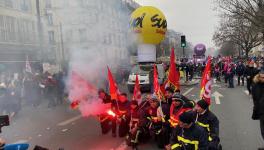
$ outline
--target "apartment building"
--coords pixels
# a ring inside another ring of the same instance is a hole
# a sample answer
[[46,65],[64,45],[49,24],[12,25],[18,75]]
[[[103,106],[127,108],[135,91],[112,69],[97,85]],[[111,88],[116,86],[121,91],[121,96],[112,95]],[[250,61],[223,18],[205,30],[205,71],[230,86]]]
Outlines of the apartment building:
[[35,8],[36,4],[34,0],[0,0],[0,64],[6,68],[13,67],[22,65],[25,60],[27,56],[33,61],[40,61],[39,54],[40,50],[39,41],[39,37],[37,29],[36,7]]

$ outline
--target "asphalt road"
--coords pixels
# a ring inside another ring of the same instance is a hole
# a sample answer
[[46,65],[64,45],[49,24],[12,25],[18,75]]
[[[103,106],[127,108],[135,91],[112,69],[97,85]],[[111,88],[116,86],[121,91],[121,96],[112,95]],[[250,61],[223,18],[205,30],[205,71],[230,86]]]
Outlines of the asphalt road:
[[[38,145],[49,148],[52,150],[56,150],[61,147],[67,150],[129,150],[129,147],[126,146],[123,138],[112,138],[111,134],[105,135],[101,135],[99,123],[95,117],[83,118],[77,110],[71,110],[67,104],[65,104],[49,110],[44,104],[38,108],[26,107],[16,117],[11,119],[11,126],[3,127],[1,135],[8,143],[25,142],[29,142],[32,150],[35,145]],[[217,115],[220,121],[220,131],[221,141],[224,150],[257,150],[257,148],[264,145],[263,141],[260,134],[259,123],[260,122],[251,120],[252,106],[252,101],[245,91],[245,87],[240,86],[233,89],[226,88],[226,85],[222,83],[216,83],[213,87],[213,93],[216,91],[223,95],[219,101],[212,100],[211,110]],[[186,94],[186,96],[192,99],[197,100],[199,96],[199,85],[182,87],[182,93]],[[154,150],[158,149],[153,140],[148,143],[140,146],[139,149],[150,150]]]

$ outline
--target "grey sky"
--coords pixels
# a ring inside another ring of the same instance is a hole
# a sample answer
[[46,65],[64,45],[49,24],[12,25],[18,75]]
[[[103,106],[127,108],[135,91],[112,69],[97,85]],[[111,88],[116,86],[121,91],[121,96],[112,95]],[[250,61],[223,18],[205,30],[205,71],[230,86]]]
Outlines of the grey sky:
[[186,39],[194,44],[194,45],[198,43],[203,43],[210,47],[214,46],[212,39],[215,27],[217,26],[218,20],[216,13],[213,9],[214,7],[213,0],[134,0],[143,6],[154,6],[158,8],[163,12],[167,19],[168,24],[168,28],[182,33],[186,35]]

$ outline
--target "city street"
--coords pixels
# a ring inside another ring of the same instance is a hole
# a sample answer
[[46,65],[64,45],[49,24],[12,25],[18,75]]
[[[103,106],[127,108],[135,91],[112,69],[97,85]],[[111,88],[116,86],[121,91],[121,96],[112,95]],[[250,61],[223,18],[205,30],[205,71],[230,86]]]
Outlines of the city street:
[[[126,0],[0,0],[0,125],[1,129],[0,138],[0,150],[133,150],[157,150],[165,145],[165,149],[190,150],[216,149],[231,150],[264,150],[264,0]],[[198,113],[194,121],[192,112],[187,112],[194,108],[193,100],[198,103],[194,109]],[[176,142],[172,146],[168,145],[169,136]],[[141,107],[137,107],[142,99],[148,101]],[[244,86],[238,86],[239,79],[246,82]],[[209,109],[218,117],[220,128],[216,118],[207,110]],[[194,122],[207,130],[204,131],[192,123]],[[171,130],[169,126],[175,127],[179,125],[179,129]],[[118,137],[127,135],[128,139]],[[149,135],[154,135],[151,140]]]
[[[25,107],[19,115],[11,119],[11,125],[7,127],[2,127],[2,137],[9,143],[24,142],[28,141],[31,145],[31,150],[35,145],[39,145],[54,150],[62,148],[66,150],[129,150],[125,143],[123,138],[112,138],[111,134],[105,135],[101,135],[100,127],[96,117],[92,117],[85,118],[81,117],[78,111],[69,109],[69,104],[65,104],[52,109],[50,109],[43,105],[38,108]],[[254,150],[263,145],[260,133],[259,122],[251,120],[252,106],[252,101],[243,86],[236,87],[233,89],[226,88],[225,84],[221,83],[215,83],[213,86],[213,95],[218,98],[212,99],[212,105],[210,109],[217,115],[220,121],[220,128],[221,142],[224,150]],[[182,87],[182,93],[188,97],[197,100],[199,93],[199,84],[192,86],[186,86]],[[154,143],[154,141],[149,141],[149,143],[139,146],[140,149],[149,150],[158,149]]]

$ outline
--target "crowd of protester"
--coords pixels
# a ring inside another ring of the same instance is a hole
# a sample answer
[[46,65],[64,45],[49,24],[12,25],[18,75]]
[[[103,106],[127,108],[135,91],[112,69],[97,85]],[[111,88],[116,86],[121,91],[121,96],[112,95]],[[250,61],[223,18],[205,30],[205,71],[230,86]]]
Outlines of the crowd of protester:
[[55,106],[63,103],[65,92],[64,93],[65,87],[64,80],[66,76],[65,72],[60,72],[55,74],[51,74],[47,72],[43,73],[33,73],[25,72],[19,74],[17,73],[13,74],[1,73],[0,86],[0,112],[3,116],[3,114],[9,114],[11,117],[18,113],[22,108],[22,106],[29,106],[36,107],[46,104],[45,101],[48,103],[48,107],[55,107]]
[[[212,65],[212,69],[213,75],[215,78],[217,82],[222,82],[221,78],[223,78],[223,80],[229,88],[234,88],[236,84],[238,86],[242,86],[246,85],[248,91],[250,95],[252,93],[251,88],[253,81],[254,76],[260,71],[263,66],[264,58],[262,57],[256,58],[242,59],[238,59],[230,58],[231,57],[224,59],[215,59],[213,64]],[[235,77],[237,77],[237,83],[234,82]]]

